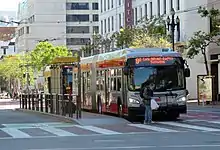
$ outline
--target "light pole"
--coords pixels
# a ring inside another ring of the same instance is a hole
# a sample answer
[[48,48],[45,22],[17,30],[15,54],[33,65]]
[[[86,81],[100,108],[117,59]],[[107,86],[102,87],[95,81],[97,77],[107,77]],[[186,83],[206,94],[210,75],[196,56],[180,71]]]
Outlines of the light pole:
[[177,27],[177,31],[179,32],[180,20],[178,16],[177,16],[175,20],[175,11],[172,7],[171,12],[171,16],[172,16],[171,21],[169,16],[168,15],[167,20],[168,32],[170,28],[169,29],[169,25],[171,28],[172,42],[172,47],[174,51],[174,46],[175,42],[174,39],[175,41],[174,35],[175,27]]

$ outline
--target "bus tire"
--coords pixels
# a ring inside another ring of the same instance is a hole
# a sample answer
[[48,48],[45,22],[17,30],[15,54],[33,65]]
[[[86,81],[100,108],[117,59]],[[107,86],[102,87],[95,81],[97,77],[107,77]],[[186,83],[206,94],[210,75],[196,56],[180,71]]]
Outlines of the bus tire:
[[118,98],[117,102],[118,116],[119,117],[123,117],[122,104],[121,100],[122,99]]
[[97,98],[97,102],[98,106],[97,104],[97,109],[99,114],[102,114],[102,104],[100,96],[98,96]]
[[171,111],[167,113],[168,119],[174,121],[172,120],[176,120],[180,117],[180,113],[176,111]]

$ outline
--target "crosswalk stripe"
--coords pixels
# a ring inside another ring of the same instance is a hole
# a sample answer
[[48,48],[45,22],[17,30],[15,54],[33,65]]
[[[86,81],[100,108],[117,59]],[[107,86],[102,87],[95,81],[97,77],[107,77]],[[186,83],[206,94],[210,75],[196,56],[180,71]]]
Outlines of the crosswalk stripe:
[[185,128],[193,129],[206,131],[210,132],[215,131],[220,131],[220,129],[212,128],[208,127],[204,127],[200,126],[192,125],[182,123],[172,122],[159,122],[159,124],[162,124],[167,125],[180,127]]
[[13,128],[1,128],[1,130],[14,138],[30,138],[31,136],[17,129]]
[[209,123],[220,124],[220,121],[208,121]]
[[103,129],[98,127],[92,126],[85,126],[75,125],[76,127],[81,128],[83,129],[92,131],[98,133],[107,135],[120,134],[121,134],[121,133],[114,131],[109,130],[107,129]]
[[129,124],[129,126],[138,127],[138,128],[142,128],[155,131],[160,132],[178,132],[180,131],[165,128],[158,127],[151,125],[137,124]]
[[52,127],[48,127],[50,126],[46,127],[39,127],[40,129],[48,132],[54,134],[58,136],[78,136],[76,134],[65,131],[64,130]]

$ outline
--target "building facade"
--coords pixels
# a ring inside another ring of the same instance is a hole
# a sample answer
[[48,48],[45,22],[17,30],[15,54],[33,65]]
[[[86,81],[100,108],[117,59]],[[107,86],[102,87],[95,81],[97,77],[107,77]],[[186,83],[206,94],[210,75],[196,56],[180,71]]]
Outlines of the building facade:
[[[200,6],[207,6],[207,0],[195,0],[191,1],[183,0],[99,0],[100,9],[99,14],[100,12],[100,34],[106,35],[110,35],[115,32],[119,31],[121,27],[138,25],[140,20],[144,18],[149,18],[153,16],[160,16],[164,15],[165,20],[170,14],[171,8],[174,8],[176,14],[180,19],[180,37],[179,41],[184,42],[188,41],[193,35],[194,32],[201,30],[207,32],[209,31],[209,24],[207,19],[201,18],[197,11]],[[187,89],[189,90],[191,99],[197,99],[197,75],[201,74],[205,74],[205,68],[203,62],[202,56],[198,55],[193,59],[186,59],[191,69],[191,77],[187,79]],[[177,32],[175,32],[175,42],[177,42]]]
[[18,28],[17,33],[16,46],[19,52],[24,51],[33,50],[39,41],[48,41],[55,45],[65,45],[71,50],[79,50],[79,48],[89,42],[94,32],[98,32],[98,23],[99,19],[98,12],[98,0],[44,0],[26,0],[21,2],[19,6],[23,8],[19,12],[18,16],[21,23]]

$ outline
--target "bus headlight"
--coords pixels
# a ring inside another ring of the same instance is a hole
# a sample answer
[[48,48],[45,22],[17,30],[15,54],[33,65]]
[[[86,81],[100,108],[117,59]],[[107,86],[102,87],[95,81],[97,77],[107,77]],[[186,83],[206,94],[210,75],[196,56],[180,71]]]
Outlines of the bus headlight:
[[140,104],[140,101],[132,98],[129,98],[129,103],[138,104]]
[[178,99],[178,102],[185,102],[186,101],[186,97],[180,97],[182,98]]

